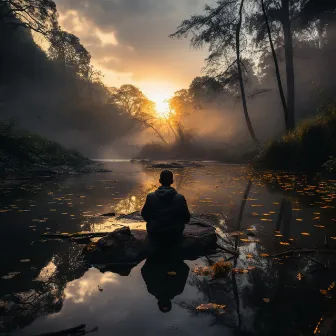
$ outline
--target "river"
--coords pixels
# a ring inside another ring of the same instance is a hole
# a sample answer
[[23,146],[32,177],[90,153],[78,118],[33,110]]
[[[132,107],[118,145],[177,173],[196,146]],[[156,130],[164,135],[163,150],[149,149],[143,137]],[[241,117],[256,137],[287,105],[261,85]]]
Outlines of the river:
[[[111,231],[114,222],[96,215],[111,212],[127,214],[141,209],[147,193],[154,190],[157,185],[159,170],[121,161],[103,163],[112,173],[89,174],[60,179],[8,180],[0,182],[0,225],[1,233],[0,256],[0,332],[16,335],[32,335],[60,330],[86,323],[87,331],[95,328],[97,335],[238,335],[308,335],[329,329],[334,311],[335,254],[330,253],[290,255],[284,258],[272,255],[291,249],[301,248],[328,251],[336,248],[336,180],[313,178],[283,173],[264,173],[257,176],[248,173],[245,166],[207,162],[203,168],[190,168],[175,170],[175,187],[184,194],[193,213],[213,213],[224,218],[221,229],[240,254],[238,260],[232,260],[238,273],[234,272],[223,279],[214,280],[194,272],[195,267],[206,265],[210,259],[202,258],[195,261],[186,261],[182,266],[184,276],[172,280],[173,289],[178,287],[169,313],[163,313],[158,309],[157,300],[148,290],[148,282],[160,287],[160,277],[155,278],[155,269],[144,279],[142,270],[145,261],[135,267],[128,276],[84,267],[80,257],[82,246],[66,241],[49,241],[41,238],[41,234],[48,232]],[[227,306],[224,311],[197,311],[196,307],[204,303],[214,303]],[[216,254],[214,260],[230,256]]]

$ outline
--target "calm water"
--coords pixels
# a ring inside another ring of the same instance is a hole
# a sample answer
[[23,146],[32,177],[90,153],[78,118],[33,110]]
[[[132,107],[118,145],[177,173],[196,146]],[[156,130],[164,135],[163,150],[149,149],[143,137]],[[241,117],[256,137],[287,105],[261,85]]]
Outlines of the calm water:
[[[96,216],[105,212],[129,213],[141,209],[145,196],[157,186],[159,171],[124,162],[105,163],[112,173],[91,174],[59,180],[17,181],[2,181],[0,185],[0,225],[1,233],[0,256],[0,332],[18,335],[33,335],[72,327],[85,323],[88,330],[98,326],[98,335],[312,335],[320,320],[319,331],[332,330],[335,312],[334,290],[336,253],[310,254],[284,258],[268,257],[289,249],[301,248],[325,250],[336,248],[336,213],[335,208],[336,180],[317,180],[302,176],[295,178],[289,174],[252,176],[247,174],[246,167],[209,163],[204,168],[177,170],[175,187],[185,196],[193,213],[214,213],[226,218],[219,228],[229,247],[240,251],[239,259],[230,261],[243,273],[232,273],[225,279],[213,280],[192,271],[196,266],[207,265],[209,258],[177,264],[177,275],[167,282],[162,277],[161,265],[147,265],[143,262],[132,270],[128,277],[87,267],[81,262],[81,246],[65,241],[44,241],[40,234],[47,232],[110,231],[115,227],[113,221]],[[155,296],[158,291],[174,296],[172,310],[163,314],[158,308]],[[204,302],[226,305],[225,313],[216,311],[200,312],[195,308]],[[212,260],[231,257],[225,253],[208,257]]]

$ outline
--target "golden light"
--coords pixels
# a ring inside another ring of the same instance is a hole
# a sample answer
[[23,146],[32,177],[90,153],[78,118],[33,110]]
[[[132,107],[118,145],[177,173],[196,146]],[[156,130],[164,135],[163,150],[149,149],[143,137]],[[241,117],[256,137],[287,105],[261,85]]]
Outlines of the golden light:
[[149,97],[149,99],[153,101],[155,103],[156,109],[156,113],[159,118],[164,119],[168,119],[170,115],[169,107],[169,103],[168,101],[169,97],[162,93],[158,92],[154,93],[152,93]]
[[176,90],[175,88],[168,84],[159,82],[157,83],[150,82],[146,83],[142,83],[141,88],[144,93],[149,99],[155,103],[156,107],[156,113],[158,118],[164,119],[168,119],[171,115],[169,108],[169,100],[173,95]]

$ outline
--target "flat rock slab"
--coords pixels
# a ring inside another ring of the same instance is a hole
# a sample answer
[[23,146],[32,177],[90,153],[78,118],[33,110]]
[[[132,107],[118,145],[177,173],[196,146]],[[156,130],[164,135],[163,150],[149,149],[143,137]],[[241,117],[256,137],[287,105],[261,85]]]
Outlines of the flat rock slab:
[[[110,233],[96,242],[92,242],[84,247],[83,253],[88,261],[93,264],[104,265],[103,267],[116,267],[121,268],[124,266],[130,269],[152,254],[162,250],[162,246],[158,246],[153,242],[149,241],[145,230],[133,230],[131,231],[129,227],[125,226]],[[208,220],[203,219],[198,216],[193,216],[190,224],[186,225],[181,243],[173,247],[165,247],[166,251],[171,248],[171,252],[183,259],[193,260],[211,251],[216,249],[217,237],[215,229]],[[137,212],[132,214],[116,217],[122,221],[126,220],[143,222],[141,215]]]
[[195,162],[181,161],[175,161],[173,162],[162,162],[153,164],[148,167],[155,168],[166,169],[173,168],[171,169],[176,168],[178,169],[191,167],[193,168],[197,168],[204,167],[203,165]]

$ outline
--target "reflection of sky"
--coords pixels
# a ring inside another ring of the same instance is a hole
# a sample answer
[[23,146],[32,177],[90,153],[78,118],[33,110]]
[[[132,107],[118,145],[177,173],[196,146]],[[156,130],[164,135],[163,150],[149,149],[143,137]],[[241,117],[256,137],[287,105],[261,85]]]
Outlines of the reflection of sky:
[[[200,316],[193,316],[186,310],[175,304],[171,312],[163,315],[158,309],[156,299],[148,293],[140,272],[141,264],[127,277],[123,277],[108,272],[104,274],[93,268],[87,271],[83,277],[68,284],[65,290],[65,298],[61,312],[38,319],[21,334],[27,335],[59,330],[85,323],[89,329],[98,326],[100,335],[172,335],[196,335],[202,331],[207,335],[230,335],[232,334],[219,326],[215,326],[209,329],[208,327],[211,322],[211,317],[206,315]],[[202,299],[202,294],[192,287],[188,287],[183,294],[175,298],[173,302]],[[102,288],[102,293],[98,289],[98,285]]]

